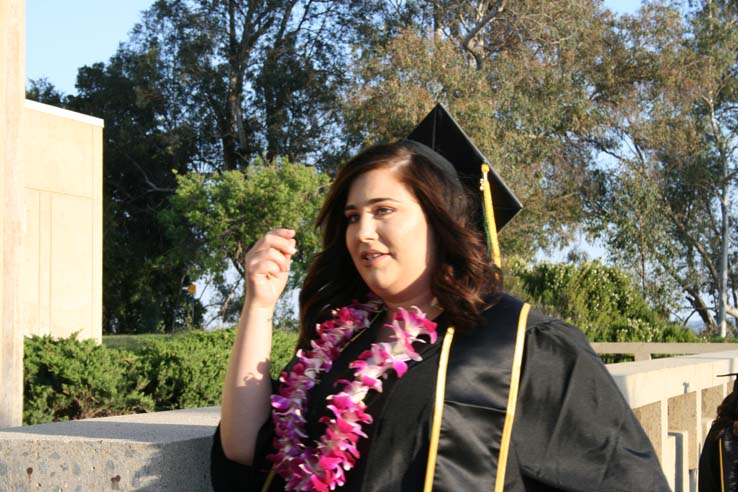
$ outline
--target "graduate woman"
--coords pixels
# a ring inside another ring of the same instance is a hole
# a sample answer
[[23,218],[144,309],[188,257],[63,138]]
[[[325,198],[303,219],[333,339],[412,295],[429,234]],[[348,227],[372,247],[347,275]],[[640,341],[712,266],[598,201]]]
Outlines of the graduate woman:
[[[726,492],[738,490],[738,378],[733,382],[733,389],[720,404],[717,409],[717,414],[705,439],[699,461],[698,492]],[[738,372],[719,375],[729,377],[738,376]]]
[[323,234],[323,251],[315,257],[302,289],[300,350],[276,383],[268,379],[273,309],[286,283],[291,255],[295,252],[294,232],[285,228],[269,231],[246,255],[246,298],[224,385],[221,423],[214,438],[211,472],[215,491],[348,491],[379,492],[570,491],[665,491],[669,490],[650,443],[602,364],[579,330],[530,310],[528,305],[502,293],[496,233],[521,207],[446,111],[439,104],[405,141],[368,148],[340,169],[317,220]]

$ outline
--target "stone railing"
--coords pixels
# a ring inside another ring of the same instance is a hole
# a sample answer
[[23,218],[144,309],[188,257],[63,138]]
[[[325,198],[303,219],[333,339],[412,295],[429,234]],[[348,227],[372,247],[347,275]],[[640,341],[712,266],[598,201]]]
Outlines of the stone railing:
[[189,492],[210,491],[209,457],[212,436],[220,416],[219,407],[211,407],[63,422],[5,429],[0,429],[0,491],[96,491]]
[[636,361],[647,360],[651,360],[653,354],[668,355],[676,355],[697,354],[715,352],[721,352],[731,350],[738,350],[738,344],[730,343],[640,343],[636,342],[624,343],[596,342],[591,344],[594,350],[599,354],[624,354],[633,355]]
[[[219,418],[219,408],[213,407],[75,421],[5,429],[0,429],[0,490],[24,491],[39,490],[66,491],[108,490],[133,491],[210,491],[209,456],[212,435]],[[612,364],[608,368],[621,392],[636,414],[653,443],[674,492],[696,491],[697,463],[703,440],[718,405],[733,381],[716,375],[738,371],[738,350],[660,359]],[[668,353],[685,353],[683,347],[668,347]],[[606,346],[605,353],[619,352]],[[622,352],[633,354],[632,347]]]
[[[620,390],[640,421],[653,444],[672,489],[676,492],[697,491],[697,468],[703,441],[716,414],[717,406],[727,394],[733,378],[717,377],[719,375],[738,371],[738,350],[734,350],[607,365],[609,370]],[[675,347],[669,346],[670,353],[678,353],[682,350],[670,351]]]

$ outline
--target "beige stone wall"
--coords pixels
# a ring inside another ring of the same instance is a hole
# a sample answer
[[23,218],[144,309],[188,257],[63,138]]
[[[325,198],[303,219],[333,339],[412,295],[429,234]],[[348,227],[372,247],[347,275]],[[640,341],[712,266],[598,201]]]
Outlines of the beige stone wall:
[[22,245],[23,275],[21,301],[22,326],[26,335],[34,334],[64,337],[79,331],[79,338],[91,338],[101,342],[102,328],[102,142],[103,120],[30,101],[25,101],[21,138],[21,149],[24,171],[25,230]]
[[20,138],[19,128],[22,121],[25,71],[25,3],[21,0],[0,0],[0,196],[3,207],[0,216],[0,395],[0,427],[20,424],[22,415],[22,386],[23,334],[19,322],[20,303],[19,288],[21,276],[20,240],[22,233],[22,168],[18,153]]
[[0,366],[0,427],[20,425],[22,416],[22,390],[23,336],[34,334],[49,334],[56,337],[65,337],[77,331],[81,337],[102,341],[102,120],[25,100],[25,0],[0,0],[0,200]]

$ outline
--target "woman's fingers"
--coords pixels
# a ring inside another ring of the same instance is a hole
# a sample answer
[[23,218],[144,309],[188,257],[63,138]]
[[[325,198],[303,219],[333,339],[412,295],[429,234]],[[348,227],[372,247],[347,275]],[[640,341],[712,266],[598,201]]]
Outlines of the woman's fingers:
[[256,242],[246,255],[244,263],[247,274],[248,283],[247,294],[251,302],[271,306],[276,302],[286,284],[290,267],[291,257],[296,251],[295,231],[290,229],[276,229],[269,232]]
[[296,251],[296,242],[294,238],[295,231],[288,229],[276,229],[266,234],[254,245],[250,252],[257,252],[265,249],[272,248],[281,252],[284,254],[293,255]]
[[246,270],[257,275],[276,274],[289,271],[291,255],[284,253],[273,248],[264,248],[250,253],[246,260]]
[[253,275],[266,275],[267,277],[281,273],[288,272],[290,267],[291,256],[296,252],[296,242],[294,238],[295,231],[290,229],[276,229],[265,234],[251,249],[247,254],[245,260],[245,266],[247,271]]

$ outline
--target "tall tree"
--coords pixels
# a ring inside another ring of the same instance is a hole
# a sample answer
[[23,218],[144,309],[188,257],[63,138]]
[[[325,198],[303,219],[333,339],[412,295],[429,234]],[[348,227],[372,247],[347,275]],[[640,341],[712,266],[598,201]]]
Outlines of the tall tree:
[[[106,331],[147,331],[169,329],[184,322],[183,290],[198,270],[190,257],[173,254],[194,241],[192,234],[167,235],[160,217],[178,185],[175,174],[245,169],[260,156],[270,161],[282,156],[311,161],[330,169],[335,149],[342,147],[335,135],[339,116],[334,102],[343,78],[341,33],[349,27],[348,3],[323,0],[273,0],[262,2],[223,0],[212,2],[189,0],[159,0],[145,13],[129,39],[108,62],[79,69],[76,97],[58,97],[58,104],[105,119],[104,242],[104,326]],[[41,97],[52,98],[49,88],[41,83],[32,88]]]
[[170,90],[183,94],[183,113],[195,126],[202,138],[199,160],[193,170],[204,171],[247,168],[256,156],[270,160],[280,155],[294,161],[318,161],[335,147],[335,129],[338,122],[335,100],[343,80],[342,52],[346,12],[336,0],[271,0],[258,2],[239,0],[199,1],[193,0],[158,0],[144,15],[142,22],[134,31],[128,46],[138,52],[154,52],[162,67],[165,80]]
[[[179,238],[174,255],[191,259],[191,274],[210,278],[219,293],[211,299],[222,321],[231,321],[240,313],[242,292],[245,277],[244,264],[245,254],[265,232],[276,227],[289,227],[296,230],[298,253],[292,257],[290,287],[295,288],[301,284],[309,261],[319,247],[319,238],[313,224],[322,200],[323,189],[328,183],[327,175],[318,173],[316,168],[288,162],[283,159],[277,159],[268,165],[257,161],[244,171],[234,170],[209,175],[192,173],[178,177],[177,191],[171,198],[171,207],[162,212],[161,217],[172,237]],[[228,271],[233,271],[237,274],[229,278]]]
[[344,99],[349,130],[357,142],[395,139],[404,135],[438,100],[447,106],[526,206],[520,219],[511,224],[502,237],[505,251],[529,257],[540,247],[548,247],[570,238],[581,217],[580,187],[592,158],[592,133],[597,132],[601,121],[598,87],[592,76],[603,62],[604,44],[612,18],[594,2],[568,1],[549,3],[526,1],[515,2],[478,0],[450,1],[437,0],[421,4],[409,2],[404,12],[408,22],[404,28],[390,23],[378,27],[385,35],[375,36],[373,48],[358,51],[353,86]]
[[736,290],[735,282],[737,245],[734,232],[738,210],[731,198],[735,192],[738,169],[735,152],[738,141],[738,80],[736,76],[738,49],[738,11],[732,3],[707,0],[684,15],[677,7],[656,3],[645,6],[638,15],[624,18],[620,33],[622,44],[610,54],[617,65],[634,76],[625,84],[621,84],[619,98],[609,108],[610,126],[601,148],[614,159],[614,165],[602,171],[600,184],[601,198],[594,210],[593,221],[604,231],[611,253],[625,265],[638,258],[635,268],[646,292],[658,298],[660,285],[673,285],[684,294],[694,312],[699,313],[706,327],[713,329],[717,325],[724,337],[727,327],[726,313],[738,314],[735,308]]
[[65,107],[102,118],[105,122],[103,149],[104,166],[103,195],[104,204],[103,267],[103,327],[106,332],[144,332],[168,330],[183,323],[185,309],[181,292],[187,283],[187,259],[174,259],[167,253],[173,246],[156,216],[176,188],[176,180],[172,170],[186,171],[197,154],[198,137],[194,128],[183,118],[177,95],[168,92],[157,57],[150,53],[138,54],[121,47],[108,63],[99,63],[79,69],[77,83],[78,95],[66,97]]

